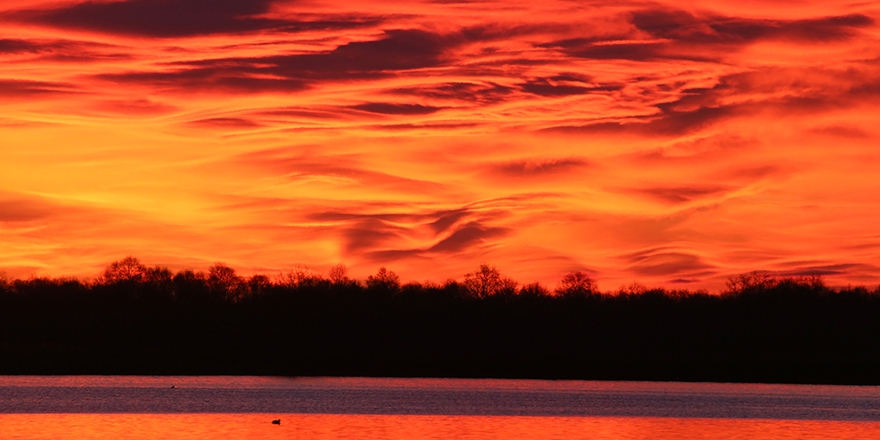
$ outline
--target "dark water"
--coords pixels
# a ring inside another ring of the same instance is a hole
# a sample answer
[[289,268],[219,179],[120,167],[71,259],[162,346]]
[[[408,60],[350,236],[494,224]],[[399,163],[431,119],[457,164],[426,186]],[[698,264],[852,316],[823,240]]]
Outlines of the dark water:
[[43,377],[0,377],[0,413],[272,413],[418,415],[565,416],[598,416],[828,420],[880,421],[880,387],[683,383],[431,379],[305,378],[227,377],[103,377],[99,376]]
[[[230,438],[695,438],[880,438],[880,387],[674,383],[502,380],[232,377],[103,377],[97,376],[41,377],[0,377],[0,438],[209,438],[221,436]],[[270,420],[282,418],[282,425],[271,425]]]

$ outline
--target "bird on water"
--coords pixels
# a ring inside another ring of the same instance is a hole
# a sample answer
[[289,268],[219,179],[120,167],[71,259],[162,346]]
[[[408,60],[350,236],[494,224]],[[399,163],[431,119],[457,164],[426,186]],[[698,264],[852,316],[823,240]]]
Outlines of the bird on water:
[[279,419],[277,419],[272,421],[272,424],[280,425],[281,424],[281,420]]

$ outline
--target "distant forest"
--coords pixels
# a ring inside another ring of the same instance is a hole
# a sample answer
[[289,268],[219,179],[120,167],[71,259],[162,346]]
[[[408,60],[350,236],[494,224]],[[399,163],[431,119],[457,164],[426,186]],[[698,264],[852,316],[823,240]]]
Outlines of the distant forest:
[[61,278],[0,279],[0,374],[100,374],[454,377],[805,383],[880,384],[880,288],[830,289],[820,277],[778,278],[757,272],[731,277],[724,292],[671,290],[634,285],[611,292],[600,292],[594,279],[584,272],[567,273],[553,291],[537,283],[521,285],[485,263],[459,281],[402,284],[397,275],[383,268],[365,280],[352,280],[343,265],[335,266],[325,277],[300,268],[273,276],[239,276],[234,269],[218,263],[205,272],[185,270],[174,273],[163,266],[147,267],[134,257],[111,263],[95,281]]

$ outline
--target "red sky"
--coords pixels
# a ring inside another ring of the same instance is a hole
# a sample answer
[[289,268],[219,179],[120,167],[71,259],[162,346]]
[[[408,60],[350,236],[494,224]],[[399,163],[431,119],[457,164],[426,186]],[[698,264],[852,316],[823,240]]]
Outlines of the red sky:
[[3,0],[0,11],[0,268],[9,275],[94,276],[108,262],[133,254],[146,263],[199,270],[221,261],[245,273],[272,272],[304,264],[322,272],[335,263],[347,263],[353,276],[364,277],[384,265],[408,280],[459,278],[484,261],[522,282],[540,281],[552,286],[568,270],[589,270],[604,290],[637,281],[650,285],[718,289],[729,275],[761,269],[784,275],[822,273],[832,285],[880,283],[880,127],[880,2],[697,1],[679,2],[541,1],[382,1],[341,3],[316,0],[179,0],[80,1]]

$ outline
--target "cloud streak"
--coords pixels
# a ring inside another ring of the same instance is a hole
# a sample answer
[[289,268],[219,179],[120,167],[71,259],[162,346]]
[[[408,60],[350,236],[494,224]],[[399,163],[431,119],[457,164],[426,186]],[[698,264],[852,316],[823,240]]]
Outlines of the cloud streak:
[[255,31],[269,27],[279,26],[280,22],[255,17],[268,12],[273,0],[255,0],[251,1],[229,0],[193,0],[185,2],[178,2],[171,0],[130,0],[118,2],[107,2],[87,1],[55,9],[29,10],[17,12],[16,19],[56,27],[141,36],[158,37],[178,37],[208,34]]

